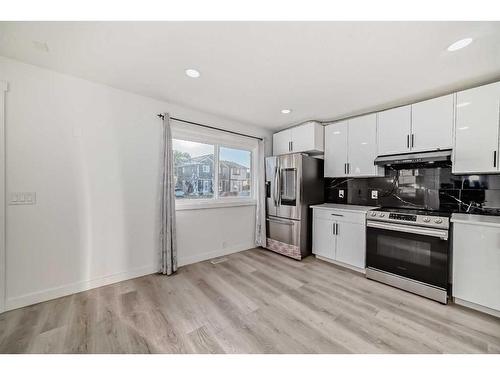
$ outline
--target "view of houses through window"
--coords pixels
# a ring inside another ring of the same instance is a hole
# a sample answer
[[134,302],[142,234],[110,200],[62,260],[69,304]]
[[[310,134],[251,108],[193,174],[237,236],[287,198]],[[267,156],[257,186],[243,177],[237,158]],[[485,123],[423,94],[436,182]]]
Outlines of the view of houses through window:
[[[174,165],[175,193],[176,199],[208,199],[230,197],[251,197],[251,151],[215,145],[177,139],[173,139]],[[214,192],[214,186],[217,182],[218,188]],[[217,176],[214,171],[218,171]]]

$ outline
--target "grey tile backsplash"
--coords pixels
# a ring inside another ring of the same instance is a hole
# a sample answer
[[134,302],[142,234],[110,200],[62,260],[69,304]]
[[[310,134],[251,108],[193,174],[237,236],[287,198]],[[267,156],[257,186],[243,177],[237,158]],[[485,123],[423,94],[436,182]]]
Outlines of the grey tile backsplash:
[[[500,215],[500,175],[470,175],[464,176],[452,175],[450,166],[443,166],[439,167],[423,167],[397,170],[386,168],[385,177],[363,178],[325,178],[325,200],[330,203],[338,203],[409,208],[480,214]],[[376,189],[378,198],[372,200],[372,193]],[[344,198],[339,198],[339,190],[344,190]]]

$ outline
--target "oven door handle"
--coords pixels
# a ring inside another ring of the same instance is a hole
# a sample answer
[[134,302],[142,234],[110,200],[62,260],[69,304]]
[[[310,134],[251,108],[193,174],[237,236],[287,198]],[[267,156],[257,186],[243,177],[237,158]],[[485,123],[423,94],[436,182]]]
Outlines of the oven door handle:
[[388,223],[384,223],[371,221],[367,221],[367,227],[389,230],[397,231],[415,234],[437,237],[443,240],[448,240],[448,231],[444,230],[411,226],[398,224]]

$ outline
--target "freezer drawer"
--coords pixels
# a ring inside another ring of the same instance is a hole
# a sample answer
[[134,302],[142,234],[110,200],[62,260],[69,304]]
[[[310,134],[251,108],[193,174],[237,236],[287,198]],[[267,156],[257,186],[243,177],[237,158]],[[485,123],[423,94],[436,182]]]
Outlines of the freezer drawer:
[[300,228],[301,222],[294,220],[278,218],[270,217],[266,218],[267,226],[267,234],[268,238],[276,240],[285,243],[296,246],[300,246]]
[[301,222],[296,220],[285,219],[273,217],[266,218],[267,234],[267,248],[279,253],[299,260],[302,259],[301,248]]

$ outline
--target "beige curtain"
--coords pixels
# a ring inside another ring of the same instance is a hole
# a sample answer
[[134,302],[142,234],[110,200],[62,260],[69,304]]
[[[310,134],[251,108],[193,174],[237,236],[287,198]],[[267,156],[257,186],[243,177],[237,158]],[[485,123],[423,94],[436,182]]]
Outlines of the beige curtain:
[[177,255],[176,232],[175,207],[175,194],[173,160],[172,140],[170,124],[170,116],[166,112],[163,116],[163,124],[161,158],[161,188],[160,231],[160,274],[170,275],[177,270]]

